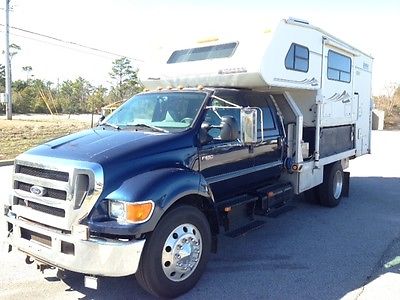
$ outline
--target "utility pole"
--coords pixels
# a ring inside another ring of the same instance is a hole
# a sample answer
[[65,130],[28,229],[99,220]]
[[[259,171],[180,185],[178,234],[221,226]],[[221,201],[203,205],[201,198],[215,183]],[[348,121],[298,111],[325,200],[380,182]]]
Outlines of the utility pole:
[[9,49],[9,6],[10,0],[5,0],[6,4],[5,5],[5,87],[6,109],[6,114],[7,120],[12,120],[12,104],[11,85],[12,81],[11,80],[11,63]]

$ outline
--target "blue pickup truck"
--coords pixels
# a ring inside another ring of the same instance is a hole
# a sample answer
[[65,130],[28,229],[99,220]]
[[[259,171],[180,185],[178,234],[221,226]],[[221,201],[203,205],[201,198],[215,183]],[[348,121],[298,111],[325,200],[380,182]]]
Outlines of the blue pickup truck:
[[[287,138],[281,115],[276,105],[267,93],[244,89],[199,87],[168,89],[140,93],[127,101],[94,128],[47,142],[17,157],[13,179],[13,191],[5,211],[9,245],[27,254],[27,263],[35,261],[41,268],[50,267],[87,274],[88,286],[96,282],[96,276],[122,276],[134,274],[142,287],[152,294],[161,297],[176,297],[188,291],[196,284],[204,270],[210,253],[217,250],[217,235],[222,232],[234,237],[262,225],[264,217],[284,209],[293,195],[292,184],[281,177],[282,173],[298,171],[287,154]],[[343,171],[339,161],[324,168],[324,183],[318,187],[325,194],[321,203],[333,207],[339,203],[343,187]]]

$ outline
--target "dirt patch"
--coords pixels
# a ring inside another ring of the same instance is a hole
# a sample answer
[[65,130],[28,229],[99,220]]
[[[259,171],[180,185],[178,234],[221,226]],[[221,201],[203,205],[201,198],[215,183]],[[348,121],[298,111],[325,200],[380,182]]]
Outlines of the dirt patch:
[[398,114],[394,114],[387,116],[385,116],[384,125],[385,130],[400,130],[400,113]]
[[61,120],[57,119],[49,120],[15,120],[9,121],[0,119],[0,160],[11,159],[15,158],[19,154],[33,147],[52,139],[73,133],[90,127],[90,123],[74,120]]

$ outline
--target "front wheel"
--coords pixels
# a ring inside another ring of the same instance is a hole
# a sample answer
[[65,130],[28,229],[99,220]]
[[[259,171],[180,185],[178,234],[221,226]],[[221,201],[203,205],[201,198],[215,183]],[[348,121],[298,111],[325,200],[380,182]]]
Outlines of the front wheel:
[[344,183],[344,175],[341,162],[339,161],[325,167],[323,183],[319,187],[319,197],[321,205],[331,207],[337,206],[340,202],[342,195]]
[[211,233],[209,224],[204,214],[199,210],[192,206],[183,205],[175,208],[165,214],[155,229],[147,239],[137,271],[135,275],[139,284],[150,293],[158,297],[174,298],[187,292],[195,285],[200,278],[206,265],[210,251],[211,245]]

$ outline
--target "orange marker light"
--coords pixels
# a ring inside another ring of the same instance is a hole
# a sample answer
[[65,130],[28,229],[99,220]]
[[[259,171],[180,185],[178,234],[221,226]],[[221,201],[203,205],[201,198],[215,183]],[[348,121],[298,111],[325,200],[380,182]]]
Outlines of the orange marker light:
[[208,37],[201,39],[196,42],[200,44],[202,43],[206,43],[215,42],[219,40],[219,38],[217,37]]
[[151,201],[144,201],[146,202],[132,203],[127,203],[126,206],[126,220],[130,222],[137,223],[143,222],[147,221],[150,217],[153,211],[154,207],[154,203]]

